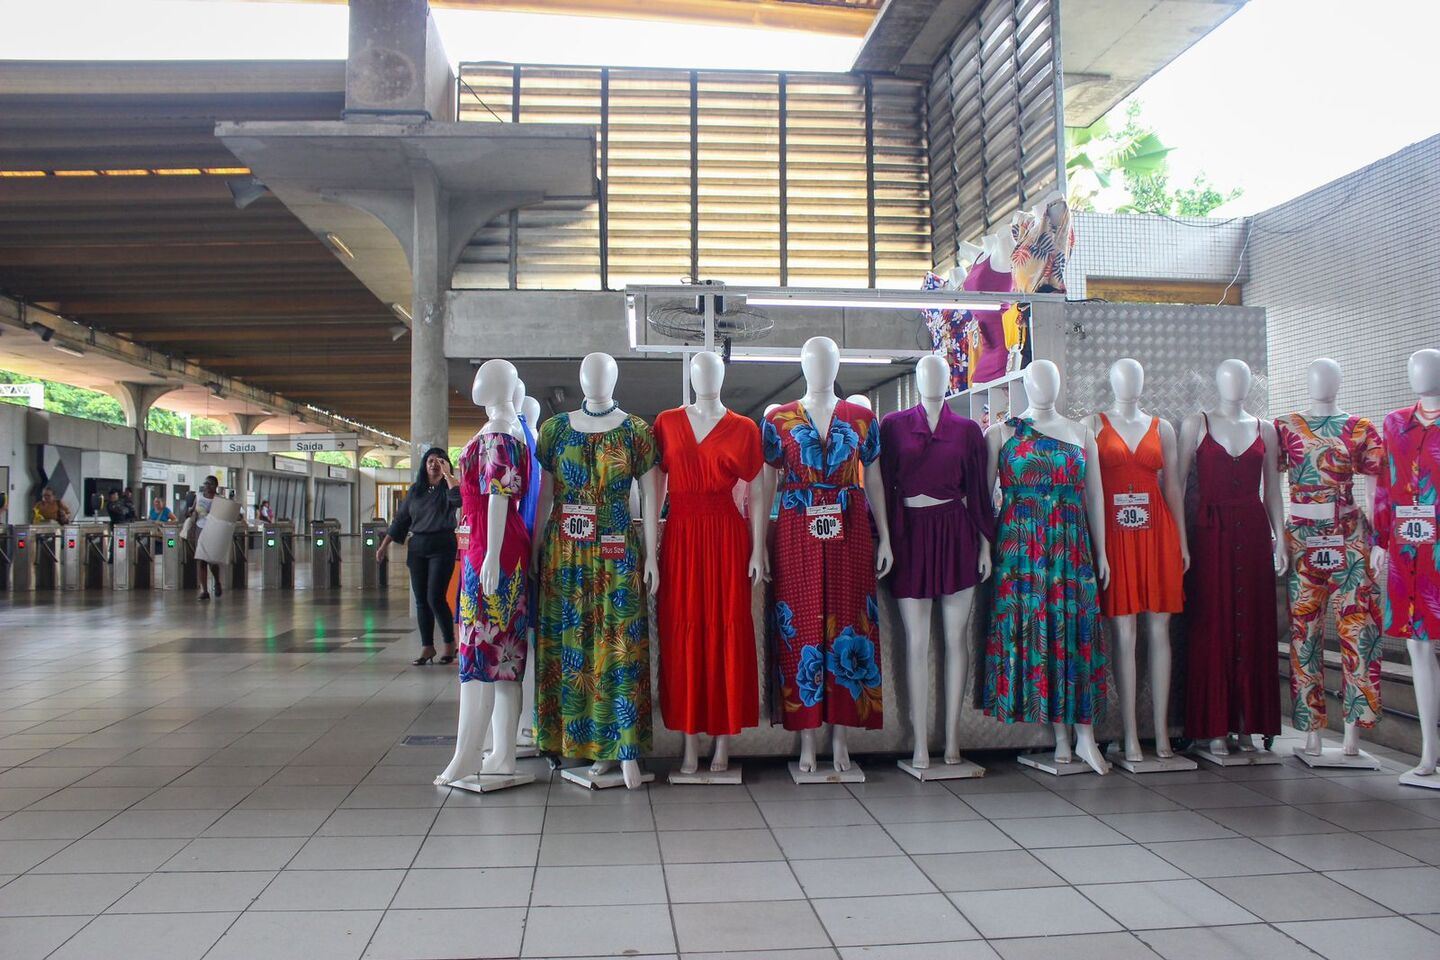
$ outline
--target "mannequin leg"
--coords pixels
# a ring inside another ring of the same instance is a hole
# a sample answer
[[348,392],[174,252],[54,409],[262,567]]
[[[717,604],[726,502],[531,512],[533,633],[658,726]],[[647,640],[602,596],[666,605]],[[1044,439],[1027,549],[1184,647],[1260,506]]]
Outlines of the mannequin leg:
[[1147,628],[1152,704],[1152,719],[1156,753],[1159,758],[1169,758],[1174,756],[1168,736],[1169,699],[1172,667],[1172,657],[1169,632],[1171,615],[1167,613],[1149,614]]
[[1215,755],[1220,756],[1227,756],[1230,752],[1228,738],[1224,737],[1215,738],[1210,741],[1210,752]]
[[1118,698],[1121,706],[1125,758],[1129,761],[1139,761],[1143,759],[1137,728],[1136,642],[1137,626],[1137,615],[1127,615],[1111,619],[1116,645],[1113,665],[1115,674]]
[[643,785],[641,766],[637,760],[625,760],[620,762],[626,788],[633,790]]
[[484,761],[481,768],[482,774],[513,774],[516,769],[516,740],[522,696],[519,681],[497,681],[488,685],[494,688],[492,717],[491,724],[494,747]]
[[848,750],[847,733],[847,727],[837,724],[832,726],[832,752],[834,769],[838,772],[845,772],[851,769],[852,765]]
[[434,781],[437,785],[443,785],[480,771],[482,764],[482,748],[486,738],[495,699],[495,684],[473,680],[460,684],[460,703],[456,750],[450,764]]
[[730,739],[728,735],[714,737],[713,752],[710,768],[711,772],[723,772],[728,770]]
[[960,716],[967,687],[969,664],[969,631],[974,592],[973,587],[941,598],[942,620],[945,639],[945,764],[957,764],[962,762],[959,741]]
[[1440,746],[1437,742],[1436,720],[1440,717],[1440,659],[1429,641],[1410,639],[1407,643],[1422,734],[1422,748],[1420,762],[1411,772],[1423,776],[1435,775],[1437,768],[1437,754],[1440,750]]
[[591,776],[600,776],[610,772],[615,768],[616,761],[610,760],[594,761],[589,770]]
[[798,765],[801,772],[813,772],[817,769],[816,750],[816,731],[814,728],[800,731],[800,754]]
[[911,598],[897,598],[907,642],[907,690],[914,741],[912,763],[918,770],[929,767],[928,736],[930,669],[930,635],[932,604],[931,599]]
[[1344,724],[1343,750],[1344,756],[1359,756],[1359,728],[1354,722],[1346,720]]
[[1088,723],[1075,725],[1077,737],[1076,752],[1082,760],[1090,766],[1097,774],[1104,775],[1110,771],[1111,765],[1106,761],[1101,753],[1095,738],[1092,725]]
[[1068,763],[1072,761],[1073,755],[1070,737],[1070,730],[1069,725],[1062,723],[1051,723],[1055,740],[1054,758],[1057,763]]
[[698,768],[699,736],[695,734],[685,734],[684,739],[684,750],[680,769],[683,774],[694,774]]

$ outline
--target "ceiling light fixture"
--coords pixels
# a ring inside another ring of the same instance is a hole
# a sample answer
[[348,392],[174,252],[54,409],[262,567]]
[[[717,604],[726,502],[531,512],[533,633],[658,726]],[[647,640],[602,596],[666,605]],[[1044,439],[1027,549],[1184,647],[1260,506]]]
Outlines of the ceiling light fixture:
[[242,178],[227,180],[226,185],[237,208],[243,210],[266,194],[268,189],[263,182],[252,176],[247,176]]
[[397,324],[388,328],[392,342],[397,342],[409,332],[410,328],[402,324]]
[[150,176],[150,170],[146,169],[103,169],[99,172],[106,176]]
[[999,302],[970,302],[951,299],[906,298],[860,299],[827,298],[821,297],[746,296],[746,303],[751,306],[830,307],[853,308],[905,309],[960,309],[999,310],[1003,305]]
[[334,250],[348,259],[356,259],[353,252],[335,232],[329,232],[324,235],[324,239],[331,245]]
[[219,397],[223,395],[223,385],[217,381],[210,381],[205,384],[206,386],[214,396]]
[[35,170],[5,170],[0,172],[0,177],[23,178],[35,178],[48,176],[45,171]]
[[51,345],[53,349],[61,353],[75,357],[82,358],[86,355],[82,350],[68,345],[61,342],[53,342]]
[[410,311],[403,304],[397,303],[390,303],[390,309],[393,313],[407,324],[413,323],[413,317]]
[[[798,352],[792,354],[772,353],[762,353],[746,351],[734,351],[731,355],[732,360],[738,362],[791,363],[799,363]],[[841,363],[868,365],[888,365],[894,362],[896,358],[885,356],[841,355],[839,359]]]
[[635,299],[633,295],[626,295],[626,308],[629,346],[633,351],[637,346],[638,337],[637,328],[638,323],[636,311]]
[[98,171],[89,169],[76,169],[74,170],[57,170],[52,173],[57,177],[99,177]]

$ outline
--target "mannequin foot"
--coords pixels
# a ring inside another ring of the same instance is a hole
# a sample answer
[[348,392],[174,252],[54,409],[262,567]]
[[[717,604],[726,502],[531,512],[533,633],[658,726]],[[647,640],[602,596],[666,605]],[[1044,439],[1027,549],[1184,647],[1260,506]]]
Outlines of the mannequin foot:
[[1053,723],[1052,728],[1055,742],[1054,761],[1059,764],[1067,764],[1073,761],[1073,755],[1069,725],[1062,723]]
[[1230,752],[1229,744],[1226,738],[1222,737],[1213,739],[1210,742],[1209,752],[1217,756],[1228,756]]
[[1344,726],[1343,749],[1344,756],[1354,757],[1358,757],[1360,753],[1359,742],[1359,729],[1354,723],[1346,723]]
[[1080,758],[1098,774],[1103,775],[1107,774],[1111,768],[1110,763],[1105,760],[1093,738],[1081,737],[1077,745],[1076,750]]
[[964,762],[960,749],[957,743],[947,742],[944,754],[944,763],[948,765],[953,765],[960,764]]
[[445,770],[434,779],[434,784],[442,786],[447,785],[477,771],[469,769],[478,765],[464,763],[457,756]]
[[801,749],[798,763],[799,771],[807,773],[815,772],[817,767],[814,731],[803,731],[801,737]]
[[487,775],[510,775],[515,773],[517,768],[516,760],[513,755],[500,757],[497,753],[493,752],[486,757],[481,766],[480,773]]
[[710,768],[711,772],[716,773],[728,770],[729,752],[729,736],[715,738]]
[[593,777],[603,776],[613,771],[615,765],[615,761],[596,761],[589,769],[589,775]]
[[1409,774],[1420,776],[1431,776],[1436,774],[1437,768],[1437,762],[1433,759],[1428,760],[1422,759],[1420,764],[1408,771]]
[[1174,752],[1167,735],[1158,735],[1155,741],[1155,751],[1158,758],[1167,759],[1174,757]]
[[1127,761],[1132,762],[1138,762],[1144,760],[1144,753],[1138,738],[1126,738],[1124,749],[1124,756]]
[[835,770],[842,773],[851,770],[852,764],[843,728],[836,727],[833,736],[833,765]]
[[928,752],[923,746],[917,746],[912,756],[911,766],[917,769],[927,769],[930,764],[930,760]]
[[1319,730],[1313,730],[1308,732],[1303,750],[1304,754],[1314,757],[1321,756],[1322,752],[1321,738],[1321,734]]
[[687,775],[696,773],[698,769],[698,736],[692,735],[686,735],[684,743],[684,751],[680,768],[681,773]]
[[1254,745],[1253,735],[1241,734],[1234,738],[1239,750],[1243,753],[1254,752],[1258,752],[1258,748]]
[[638,760],[626,760],[621,762],[621,769],[627,789],[633,790],[639,788],[643,783],[641,769]]

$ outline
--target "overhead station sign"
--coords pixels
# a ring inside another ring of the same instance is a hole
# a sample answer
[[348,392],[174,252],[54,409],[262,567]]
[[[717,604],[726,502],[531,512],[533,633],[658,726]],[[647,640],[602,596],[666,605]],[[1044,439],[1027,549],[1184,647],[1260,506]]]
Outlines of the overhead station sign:
[[227,454],[299,452],[357,451],[358,447],[358,434],[333,434],[315,433],[290,435],[274,434],[240,435],[225,435],[205,437],[200,440],[200,453]]

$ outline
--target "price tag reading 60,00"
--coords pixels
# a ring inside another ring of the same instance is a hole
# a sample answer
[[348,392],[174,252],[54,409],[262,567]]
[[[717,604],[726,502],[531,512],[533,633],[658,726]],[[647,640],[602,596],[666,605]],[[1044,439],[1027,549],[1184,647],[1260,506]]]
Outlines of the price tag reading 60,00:
[[568,541],[590,543],[595,541],[597,532],[596,519],[596,507],[591,504],[563,504],[562,509],[562,521],[561,528],[562,536]]
[[840,504],[827,504],[807,507],[806,512],[810,535],[817,540],[834,540],[843,539],[843,512]]
[[1435,544],[1437,539],[1436,504],[1401,505],[1395,508],[1396,520],[1396,536],[1404,543],[1417,546]]
[[1123,530],[1147,530],[1151,526],[1150,497],[1148,493],[1127,493],[1125,494],[1115,494],[1113,498],[1117,525]]

